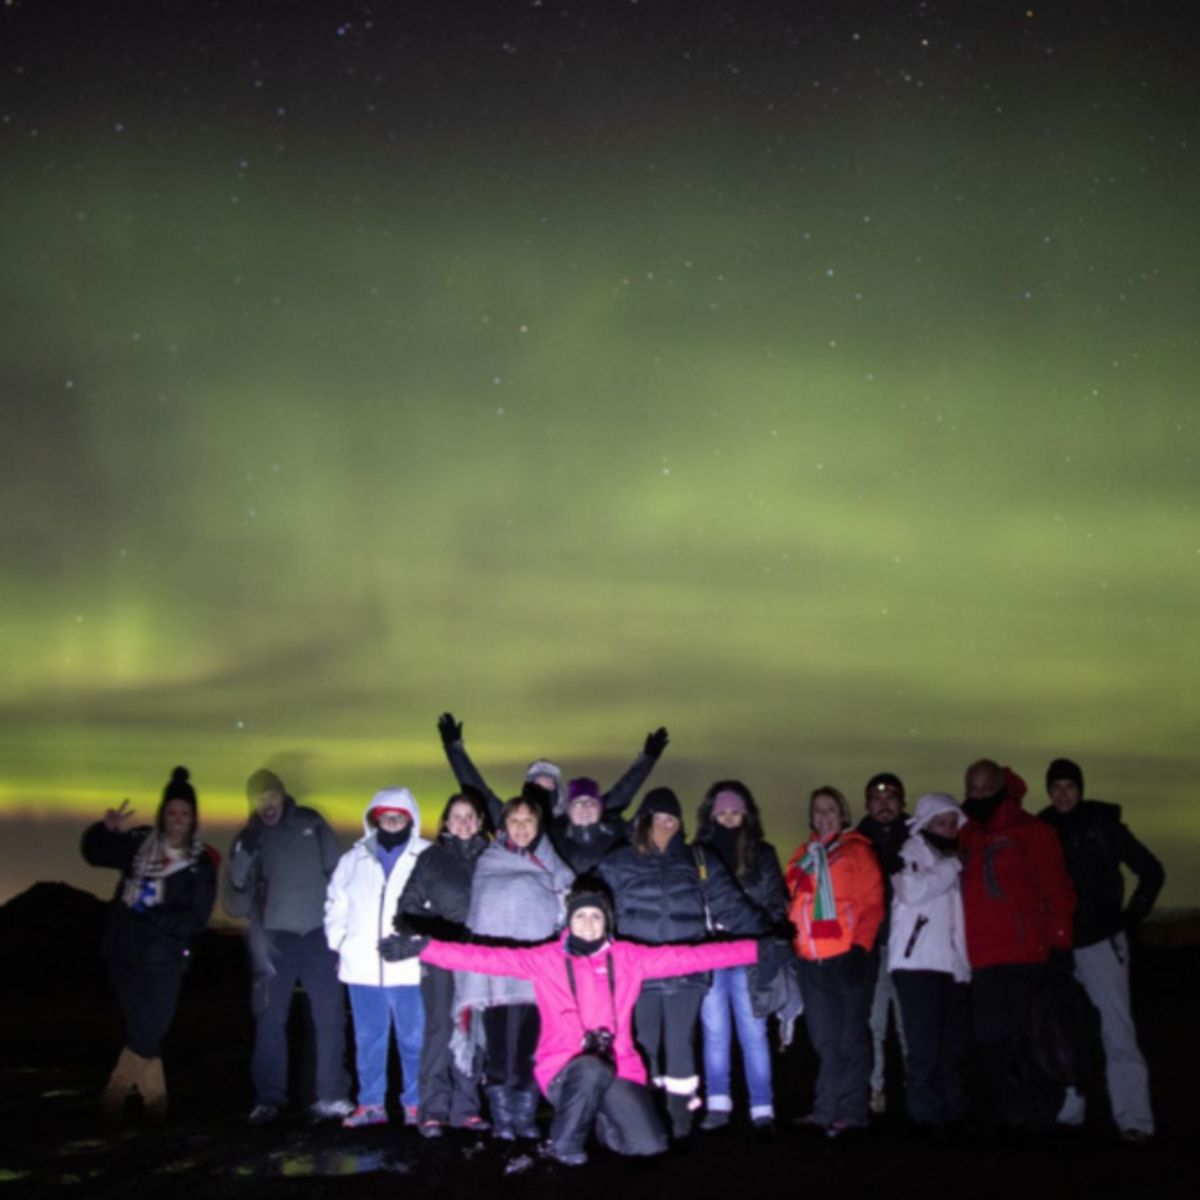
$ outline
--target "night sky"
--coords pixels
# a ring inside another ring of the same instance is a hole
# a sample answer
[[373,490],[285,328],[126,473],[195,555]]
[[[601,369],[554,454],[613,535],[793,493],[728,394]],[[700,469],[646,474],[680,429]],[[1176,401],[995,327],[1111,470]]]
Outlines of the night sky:
[[210,835],[224,849],[251,770],[268,762],[348,833],[377,788],[410,785],[432,819],[452,787],[434,725],[445,708],[464,719],[469,749],[499,792],[515,791],[527,761],[544,755],[609,784],[659,723],[673,738],[654,780],[677,787],[689,814],[714,777],[743,777],[762,802],[768,835],[785,852],[803,836],[809,789],[832,782],[858,802],[869,774],[894,769],[910,791],[960,790],[965,764],[987,754],[1025,774],[1040,808],[1046,762],[1067,754],[1168,865],[1167,905],[1200,904],[1198,253],[1200,64],[1187,4],[1157,3],[552,2],[200,3],[7,0],[0,10],[0,580],[0,901],[43,877],[109,889],[77,856],[81,825],[127,795],[146,817],[176,763],[191,768]]

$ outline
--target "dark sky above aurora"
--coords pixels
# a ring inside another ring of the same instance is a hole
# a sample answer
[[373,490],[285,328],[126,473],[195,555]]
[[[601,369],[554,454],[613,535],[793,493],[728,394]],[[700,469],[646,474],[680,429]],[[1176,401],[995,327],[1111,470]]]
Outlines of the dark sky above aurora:
[[1197,350],[1198,58],[1185,4],[1100,1],[1094,4],[577,2],[117,3],[10,0],[0,10],[0,460],[3,671],[0,677],[0,900],[45,877],[106,891],[112,880],[77,860],[80,823],[127,795],[148,816],[173,765],[191,767],[210,834],[223,847],[249,771],[267,761],[348,832],[379,786],[410,785],[432,818],[451,788],[433,722],[448,707],[465,720],[470,750],[503,793],[540,754],[610,782],[656,724],[673,734],[657,776],[693,807],[713,777],[739,775],[754,788],[781,849],[802,837],[808,790],[831,781],[857,799],[870,773],[897,770],[911,793],[959,789],[967,761],[991,754],[1027,775],[1038,807],[1046,761],[1061,753],[1083,762],[1092,795],[1124,802],[1129,821],[1168,864],[1167,904],[1200,904]]

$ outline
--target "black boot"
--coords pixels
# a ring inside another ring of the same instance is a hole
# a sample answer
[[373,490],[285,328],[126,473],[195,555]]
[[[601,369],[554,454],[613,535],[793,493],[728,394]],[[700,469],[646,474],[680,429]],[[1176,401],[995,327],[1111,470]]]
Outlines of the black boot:
[[541,1136],[536,1120],[536,1110],[538,1099],[538,1091],[533,1088],[510,1089],[512,1101],[512,1118],[517,1138],[536,1139]]
[[492,1136],[501,1140],[514,1140],[517,1136],[514,1127],[513,1089],[501,1085],[485,1088],[491,1113]]
[[692,1096],[687,1095],[667,1094],[667,1108],[672,1128],[672,1137],[680,1140],[688,1138],[692,1132],[693,1112],[691,1106]]

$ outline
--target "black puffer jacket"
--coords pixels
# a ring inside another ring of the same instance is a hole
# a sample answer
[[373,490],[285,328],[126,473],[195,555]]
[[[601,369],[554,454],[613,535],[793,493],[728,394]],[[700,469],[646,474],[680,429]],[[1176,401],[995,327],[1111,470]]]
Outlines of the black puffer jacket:
[[192,863],[162,879],[163,895],[158,904],[137,913],[122,901],[123,890],[139,849],[154,830],[148,826],[128,831],[110,831],[99,821],[85,830],[81,845],[83,857],[92,866],[114,868],[122,873],[108,916],[103,948],[106,959],[137,969],[183,968],[187,962],[190,943],[207,927],[216,898],[218,858],[208,847]]
[[447,940],[462,940],[470,905],[472,884],[479,857],[490,843],[482,833],[465,840],[444,831],[417,859],[398,901],[396,918],[402,918],[415,930]]
[[714,823],[702,834],[697,835],[696,844],[718,856],[736,884],[762,916],[762,928],[754,932],[762,933],[784,921],[787,913],[788,895],[777,853],[772,844],[759,839],[749,855],[750,863],[742,875],[736,875],[736,831],[728,831]]
[[[616,847],[601,862],[596,871],[614,894],[616,930],[620,938],[650,945],[702,942],[710,936],[709,916],[717,932],[746,938],[765,932],[761,915],[740,890],[716,853],[689,845],[680,830],[661,853],[653,847],[641,855],[631,843]],[[648,980],[643,986],[646,991],[671,991],[682,986],[706,987],[710,979],[708,972],[661,980]]]
[[[1121,819],[1121,806],[1099,801],[1080,801],[1065,815],[1050,806],[1039,814],[1059,835],[1068,871],[1077,893],[1074,923],[1074,945],[1080,949],[1111,937],[1122,930],[1135,928],[1151,911],[1166,877],[1160,861],[1131,833]],[[1128,907],[1124,908],[1124,882],[1120,865],[1125,864],[1139,880]]]

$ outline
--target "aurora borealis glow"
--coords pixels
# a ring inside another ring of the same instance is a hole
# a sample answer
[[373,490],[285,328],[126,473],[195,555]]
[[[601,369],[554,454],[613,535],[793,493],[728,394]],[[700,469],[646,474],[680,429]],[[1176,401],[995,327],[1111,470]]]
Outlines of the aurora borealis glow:
[[42,876],[106,887],[75,855],[78,822],[128,795],[147,813],[176,762],[191,768],[208,826],[238,819],[243,779],[266,760],[347,830],[378,787],[407,783],[432,815],[452,788],[433,723],[447,707],[464,719],[470,751],[502,792],[541,754],[609,782],[658,723],[673,736],[657,775],[693,807],[710,779],[736,774],[751,784],[781,848],[800,839],[808,790],[830,781],[857,800],[870,773],[897,770],[911,791],[959,791],[965,763],[991,754],[1025,774],[1038,807],[1045,763],[1062,753],[1083,763],[1093,795],[1115,801],[1169,868],[1165,904],[1200,904],[1198,392],[1197,57],[1184,6],[1101,0],[1082,19],[1078,5],[600,2],[89,5],[23,0],[0,9],[0,134],[3,654],[0,682],[0,901]]

